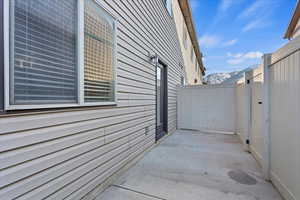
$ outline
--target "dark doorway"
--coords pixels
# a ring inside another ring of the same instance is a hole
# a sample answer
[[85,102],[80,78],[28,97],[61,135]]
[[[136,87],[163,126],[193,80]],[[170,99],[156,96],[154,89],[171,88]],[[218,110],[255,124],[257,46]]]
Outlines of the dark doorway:
[[163,63],[159,62],[156,69],[156,125],[156,141],[160,140],[163,137],[167,134],[168,128],[167,124],[168,122],[168,95],[167,90],[168,92],[167,81],[167,68]]

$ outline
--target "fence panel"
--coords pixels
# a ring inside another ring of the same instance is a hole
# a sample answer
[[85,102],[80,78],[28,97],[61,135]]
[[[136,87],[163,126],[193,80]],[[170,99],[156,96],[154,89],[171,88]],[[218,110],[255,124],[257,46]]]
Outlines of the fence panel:
[[300,167],[300,108],[299,104],[300,100],[300,54],[299,50],[300,44],[300,38],[298,37],[272,55],[272,64],[269,69],[270,73],[270,78],[269,82],[270,86],[270,137],[271,165],[271,178],[273,182],[281,192],[285,198],[293,200],[300,199],[300,175],[299,171]]
[[246,140],[248,139],[248,128],[249,112],[249,108],[248,101],[249,103],[247,88],[244,81],[242,82],[237,84],[236,89],[236,133],[240,136],[241,140],[245,147],[246,150],[247,148]]
[[235,96],[235,85],[212,85],[208,86],[194,86],[179,88],[178,112],[178,125],[180,129],[191,129],[203,131],[208,131],[227,132],[234,133],[236,129],[235,130],[236,109],[235,104],[236,100]]

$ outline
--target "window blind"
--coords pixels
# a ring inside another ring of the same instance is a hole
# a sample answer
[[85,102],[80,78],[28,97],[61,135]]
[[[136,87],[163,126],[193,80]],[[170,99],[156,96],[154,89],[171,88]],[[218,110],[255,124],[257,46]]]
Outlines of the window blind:
[[85,79],[84,83],[85,93],[85,102],[115,102],[115,97],[114,92],[115,88],[114,79],[115,81],[114,61],[115,39],[115,28],[114,19],[100,7],[92,0],[86,0],[85,3],[85,64],[84,75]]
[[10,62],[10,75],[11,79],[10,88],[10,100],[12,105],[25,104],[42,104],[65,103],[77,103],[77,6],[77,0],[11,0],[11,19]]

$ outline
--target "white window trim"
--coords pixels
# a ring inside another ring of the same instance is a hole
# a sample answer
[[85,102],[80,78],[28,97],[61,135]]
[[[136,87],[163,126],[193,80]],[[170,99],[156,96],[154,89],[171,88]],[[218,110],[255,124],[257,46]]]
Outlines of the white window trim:
[[77,0],[78,6],[78,18],[77,41],[78,43],[77,48],[78,56],[77,60],[78,68],[78,86],[78,100],[77,98],[78,103],[64,104],[47,104],[25,105],[11,105],[10,102],[10,38],[10,0],[4,0],[3,5],[4,10],[3,17],[4,44],[4,96],[5,94],[4,103],[4,110],[20,110],[39,109],[62,108],[80,107],[97,106],[117,105],[117,54],[118,22],[118,18],[105,8],[102,3],[97,0],[92,0],[97,4],[114,19],[115,31],[115,38],[114,59],[113,63],[114,79],[114,101],[110,102],[95,102],[91,103],[87,102],[84,102],[84,0]]

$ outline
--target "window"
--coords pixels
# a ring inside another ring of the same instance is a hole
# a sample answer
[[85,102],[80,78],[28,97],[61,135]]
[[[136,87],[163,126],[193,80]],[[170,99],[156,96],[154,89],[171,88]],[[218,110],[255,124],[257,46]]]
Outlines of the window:
[[6,45],[9,46],[9,53],[5,56],[10,59],[5,66],[5,73],[9,75],[9,88],[6,92],[6,109],[22,109],[94,105],[115,104],[115,56],[116,34],[116,20],[96,3],[94,0],[86,0],[83,7],[83,1],[75,0],[54,1],[36,0],[5,0],[5,6],[10,8],[9,22],[10,32],[7,36],[9,40]]
[[185,84],[185,79],[182,75],[181,77],[181,86],[184,86]]
[[187,41],[188,37],[187,34],[188,36],[187,31],[184,25],[183,32],[183,44],[185,49],[187,49],[187,44],[188,46]]
[[194,55],[195,57],[194,53],[193,46],[191,46],[191,60],[193,64],[194,62]]
[[113,69],[114,61],[114,56],[115,42],[114,44],[115,32],[114,19],[110,16],[104,14],[102,9],[92,0],[87,0],[85,7],[85,67],[84,71],[85,99],[86,102],[113,102],[115,97],[114,96],[114,73],[114,67]]
[[10,105],[37,104],[74,103],[77,101],[77,93],[76,89],[77,79],[77,68],[76,41],[77,35],[76,28],[77,5],[76,0],[58,1],[51,3],[49,1],[35,0],[12,0],[11,7],[11,16],[10,63]]
[[172,1],[173,0],[164,0],[164,3],[167,9],[170,16],[173,16]]

